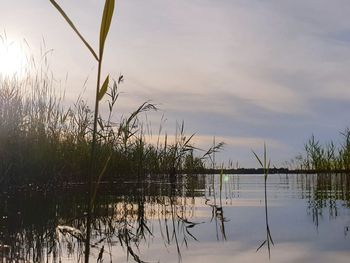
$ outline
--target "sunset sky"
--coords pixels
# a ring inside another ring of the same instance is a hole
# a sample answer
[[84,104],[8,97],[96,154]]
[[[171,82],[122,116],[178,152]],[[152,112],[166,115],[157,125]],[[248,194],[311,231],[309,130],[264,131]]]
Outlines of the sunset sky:
[[[340,141],[340,132],[349,126],[350,96],[350,0],[266,0],[116,0],[115,14],[106,46],[104,74],[110,73],[116,79],[121,72],[126,80],[121,87],[121,98],[117,108],[118,112],[127,114],[144,101],[149,100],[158,105],[161,111],[147,115],[156,131],[163,113],[167,121],[164,127],[170,135],[174,133],[175,123],[183,120],[188,134],[196,133],[198,146],[210,146],[213,136],[226,142],[225,151],[219,155],[220,160],[239,162],[240,166],[257,166],[250,149],[261,152],[265,140],[273,164],[279,166],[303,151],[303,145],[312,134],[323,142],[331,140]],[[94,59],[48,0],[34,0],[10,1],[0,0],[0,35],[6,34],[8,40],[23,44],[25,39],[29,46],[25,51],[39,58],[40,48],[54,51],[49,55],[50,67],[59,86],[66,90],[67,100],[72,102],[83,90],[84,80],[89,78],[84,95],[92,105],[97,66]],[[57,0],[85,37],[97,50],[100,22],[104,1],[92,0]]]

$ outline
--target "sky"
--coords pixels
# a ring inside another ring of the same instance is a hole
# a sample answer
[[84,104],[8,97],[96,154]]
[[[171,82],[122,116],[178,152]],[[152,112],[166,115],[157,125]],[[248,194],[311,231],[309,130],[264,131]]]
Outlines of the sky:
[[[214,138],[226,143],[225,150],[218,155],[218,159],[226,162],[230,160],[244,167],[258,166],[251,150],[261,153],[265,141],[272,164],[278,167],[303,152],[304,144],[312,134],[325,143],[333,139],[336,143],[341,141],[340,132],[349,126],[350,98],[350,1],[346,0],[248,0],[117,0],[115,12],[106,46],[103,74],[116,78],[123,73],[125,80],[120,89],[121,93],[117,111],[126,115],[138,107],[142,102],[149,100],[158,106],[159,112],[148,113],[147,117],[156,131],[161,123],[168,134],[174,134],[176,123],[184,121],[187,134],[196,133],[196,146],[209,148]],[[20,42],[27,41],[31,54],[39,54],[41,50],[53,50],[49,54],[50,67],[59,86],[66,90],[67,100],[73,102],[76,97],[84,91],[83,96],[92,104],[97,66],[93,58],[48,0],[0,1],[0,34],[6,33],[8,40]],[[92,0],[57,0],[92,46],[97,50],[99,30],[104,1]],[[160,122],[163,114],[166,122]]]

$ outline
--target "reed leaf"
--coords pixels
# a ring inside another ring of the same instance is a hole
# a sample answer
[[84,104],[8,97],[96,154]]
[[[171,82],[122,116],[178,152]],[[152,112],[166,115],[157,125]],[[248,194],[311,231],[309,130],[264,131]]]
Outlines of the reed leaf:
[[262,162],[256,153],[252,150],[252,152],[257,160],[261,166],[261,167],[265,167],[264,166]]
[[108,88],[109,82],[109,75],[108,75],[105,80],[100,90],[99,89],[98,97],[98,101],[102,100],[102,99],[106,93]]
[[103,55],[105,41],[107,37],[111,23],[113,15],[114,10],[115,0],[106,0],[104,8],[102,20],[100,30],[100,46],[99,53],[101,59]]
[[89,50],[96,60],[99,61],[99,59],[97,55],[91,46],[85,39],[68,16],[55,0],[50,0],[50,1],[52,4],[59,12],[66,21],[78,36]]
[[256,252],[257,252],[264,246],[267,241],[266,239],[265,242],[264,240],[258,248],[257,248]]

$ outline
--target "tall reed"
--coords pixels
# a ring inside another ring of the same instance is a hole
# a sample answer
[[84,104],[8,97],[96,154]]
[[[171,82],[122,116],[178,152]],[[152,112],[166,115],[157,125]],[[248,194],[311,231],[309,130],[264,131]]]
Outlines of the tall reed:
[[[97,172],[96,167],[96,155],[97,133],[97,127],[99,112],[99,103],[104,96],[107,91],[109,83],[109,77],[108,75],[100,88],[101,74],[105,43],[110,27],[113,15],[115,2],[114,0],[106,0],[105,3],[102,19],[100,27],[99,44],[99,54],[98,56],[91,46],[84,38],[77,28],[75,26],[71,20],[57,3],[55,0],[49,0],[53,5],[60,13],[70,26],[75,32],[89,50],[94,58],[97,60],[98,67],[97,76],[97,82],[96,89],[94,113],[93,126],[92,138],[91,151],[91,156],[89,176],[89,185],[90,185],[88,193],[89,202],[87,221],[87,240],[86,247],[85,262],[89,262],[89,246],[91,218],[91,211],[93,208],[93,175]],[[105,169],[104,169],[99,173],[102,174]],[[98,184],[94,187],[97,188]]]
[[300,168],[305,170],[326,171],[350,171],[350,129],[346,128],[344,132],[341,132],[342,141],[338,146],[332,141],[323,145],[319,142],[321,141],[315,139],[314,135],[312,135],[305,145],[305,153],[298,158],[299,165],[302,167]]
[[264,144],[264,151],[262,160],[254,151],[252,151],[256,159],[259,163],[264,172],[264,195],[265,215],[266,236],[266,238],[257,249],[256,251],[258,251],[266,244],[267,244],[268,254],[270,260],[271,254],[271,244],[274,245],[270,230],[268,213],[268,209],[267,188],[267,181],[269,173],[270,165],[270,161],[271,160],[267,161],[267,153],[266,144]]

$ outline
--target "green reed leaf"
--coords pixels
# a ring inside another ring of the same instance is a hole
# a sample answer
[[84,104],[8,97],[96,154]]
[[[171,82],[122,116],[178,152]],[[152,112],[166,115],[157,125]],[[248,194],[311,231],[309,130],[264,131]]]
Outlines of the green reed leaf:
[[99,89],[98,97],[98,101],[99,101],[103,98],[107,91],[109,83],[109,75],[108,75],[105,80],[100,90]]
[[103,53],[105,41],[107,37],[111,23],[113,15],[114,10],[115,0],[106,0],[104,8],[102,20],[100,30],[100,45],[99,54],[101,59],[103,55]]
[[261,166],[263,169],[264,167],[264,166],[262,162],[256,153],[252,150],[252,152],[257,160]]
[[99,59],[97,55],[93,49],[90,45],[84,38],[75,26],[71,20],[61,7],[58,4],[55,0],[50,0],[50,1],[52,4],[59,12],[70,26],[75,32],[82,41],[92,54],[97,61],[99,61]]

